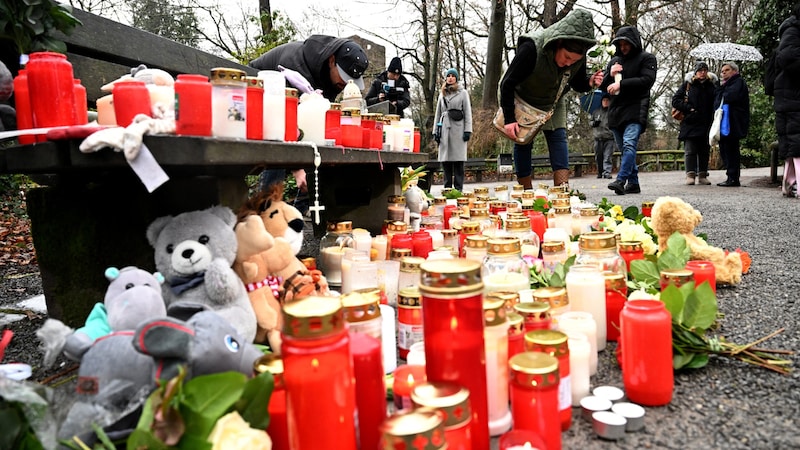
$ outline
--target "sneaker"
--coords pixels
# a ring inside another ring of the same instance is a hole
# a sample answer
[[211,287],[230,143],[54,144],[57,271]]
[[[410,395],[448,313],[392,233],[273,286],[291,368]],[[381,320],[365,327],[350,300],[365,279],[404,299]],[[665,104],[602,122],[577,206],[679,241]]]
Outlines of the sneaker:
[[603,174],[603,178],[607,179],[611,179],[612,177],[611,173],[607,172]]
[[735,180],[731,180],[729,179],[725,181],[717,184],[717,186],[726,187],[738,187],[740,186],[740,182]]
[[620,195],[624,195],[625,193],[624,182],[621,180],[615,180],[610,183],[609,183],[607,187],[615,192],[615,194]]
[[637,194],[641,193],[640,185],[638,184],[632,184],[628,183],[623,191],[627,194]]

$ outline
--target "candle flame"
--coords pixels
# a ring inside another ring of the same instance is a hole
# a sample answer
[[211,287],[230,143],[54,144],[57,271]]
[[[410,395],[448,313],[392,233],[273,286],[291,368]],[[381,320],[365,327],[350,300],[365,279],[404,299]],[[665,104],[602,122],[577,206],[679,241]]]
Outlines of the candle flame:
[[413,373],[409,373],[407,376],[407,384],[411,387],[413,386],[416,380],[415,379]]
[[456,330],[458,327],[458,319],[455,317],[453,317],[450,324],[451,330]]
[[526,442],[524,445],[524,449],[527,450],[532,450],[533,448],[530,442]]

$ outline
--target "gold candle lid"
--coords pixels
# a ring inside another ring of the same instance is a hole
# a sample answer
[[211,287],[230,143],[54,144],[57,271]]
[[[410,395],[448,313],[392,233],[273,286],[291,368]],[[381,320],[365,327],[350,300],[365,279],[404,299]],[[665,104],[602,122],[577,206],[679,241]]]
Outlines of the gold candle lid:
[[380,318],[381,315],[379,305],[380,305],[381,291],[376,288],[365,288],[353,291],[340,297],[344,313],[345,320],[351,323],[368,321],[373,319]]
[[397,233],[403,233],[407,232],[408,223],[401,221],[394,221],[388,224],[387,225],[387,230],[388,232]]
[[633,252],[643,250],[642,241],[623,241],[619,243],[619,250],[626,252]]
[[567,306],[569,302],[566,289],[563,287],[551,287],[543,287],[535,289],[532,293],[532,297],[537,301],[549,303],[551,310]]
[[543,252],[551,253],[556,252],[560,252],[565,250],[565,245],[563,241],[546,241],[541,244],[542,253]]
[[554,210],[556,215],[564,215],[571,214],[571,207],[569,206],[554,206]]
[[503,192],[508,191],[508,186],[506,185],[498,185],[493,188],[495,193],[499,192]]
[[548,354],[541,352],[531,352],[527,351],[514,355],[509,361],[509,378],[511,382],[524,387],[537,390],[547,388],[558,387],[560,380],[558,369],[559,367],[557,358]]
[[526,214],[522,212],[508,212],[507,215],[507,219],[509,220],[527,218],[528,216],[524,215]]
[[434,198],[434,205],[444,205],[448,202],[447,201],[446,197],[442,196],[438,196]]
[[254,362],[254,372],[259,373],[269,372],[273,375],[275,389],[284,389],[283,379],[284,369],[283,359],[280,356],[273,353],[265,353]]
[[405,272],[419,272],[421,264],[425,261],[425,258],[420,257],[408,256],[404,256],[400,261],[400,271]]
[[554,207],[571,207],[571,203],[569,199],[559,198],[554,198],[550,201]]
[[515,192],[523,192],[525,189],[523,185],[519,184],[512,186],[512,190]]
[[397,204],[405,204],[406,202],[405,197],[401,195],[389,195],[388,198],[388,203]]
[[398,121],[400,120],[400,116],[396,114],[387,114],[384,116],[386,120],[393,121]]
[[523,191],[521,195],[521,198],[526,199],[534,199],[535,197],[535,193],[531,191]]
[[329,109],[332,110],[337,111],[341,111],[342,108],[340,103],[331,103]]
[[520,315],[514,312],[508,312],[507,315],[509,326],[509,331],[513,334],[521,334],[524,330],[524,318]]
[[498,200],[494,200],[489,202],[490,209],[505,209],[507,204],[507,202]]
[[352,221],[341,221],[336,223],[336,232],[340,233],[344,233],[351,232],[352,230]]
[[688,282],[694,280],[694,275],[692,271],[688,269],[683,268],[679,269],[665,269],[660,271],[660,280],[662,284],[673,284],[679,287]]
[[521,217],[509,218],[506,222],[506,227],[508,231],[531,231],[531,226],[530,219],[526,216]]
[[457,230],[451,229],[447,228],[449,229],[446,229],[440,230],[442,234],[445,239],[449,238],[453,238],[457,236],[458,234]]
[[627,291],[626,276],[620,273],[606,272],[604,273],[605,283],[605,287],[606,291],[620,291],[625,292]]
[[463,234],[470,235],[475,235],[481,232],[481,226],[479,222],[475,221],[466,221],[461,224],[461,229]]
[[342,116],[359,117],[361,116],[361,109],[359,108],[355,108],[350,107],[346,108],[342,108]]
[[488,245],[487,252],[492,255],[505,255],[521,253],[521,243],[519,238],[511,236],[502,236],[488,239]]
[[445,430],[462,425],[470,420],[471,416],[471,412],[468,389],[454,382],[446,381],[428,381],[415,386],[410,394],[411,400],[416,406],[421,407],[433,408],[443,414],[444,422],[444,426]]
[[597,207],[586,207],[580,209],[580,216],[585,217],[589,217],[598,215],[599,211]]
[[389,417],[382,423],[380,430],[382,435],[381,444],[381,450],[409,449],[420,450],[442,450],[447,448],[442,414],[432,409],[417,409],[396,413]]
[[396,260],[401,261],[406,258],[411,257],[412,253],[412,249],[406,248],[392,248],[390,252],[390,260]]
[[549,188],[549,192],[552,193],[562,193],[567,192],[567,188],[566,185],[562,184],[563,185],[554,186]]
[[295,98],[299,98],[299,90],[295,88],[287,87],[285,89],[285,95],[286,97]]
[[616,248],[617,244],[616,241],[616,237],[613,233],[598,231],[589,232],[581,234],[579,238],[579,248],[582,250],[604,250]]
[[470,219],[475,220],[480,220],[487,219],[489,216],[489,210],[486,208],[480,208],[472,207],[474,208],[470,208]]
[[560,331],[547,329],[539,329],[526,332],[524,336],[525,346],[526,351],[538,351],[546,353],[556,357],[568,355],[568,338],[566,334]]
[[531,323],[550,322],[550,303],[536,301],[534,302],[527,302],[515,304],[514,307],[515,311],[522,317],[526,323]]
[[471,248],[488,248],[488,240],[489,240],[488,236],[483,235],[479,235],[471,235],[466,237],[465,242],[465,246]]
[[398,294],[398,307],[403,308],[417,308],[417,309],[421,307],[421,294],[418,287],[407,287],[400,290]]
[[569,200],[570,198],[570,196],[568,192],[564,191],[560,192],[556,192],[555,194],[555,198],[558,199],[562,199]]
[[460,197],[456,199],[457,205],[461,207],[466,206],[469,204],[469,198],[464,196],[465,197]]
[[503,301],[504,307],[509,315],[515,311],[514,306],[519,303],[519,293],[512,291],[493,291],[485,294],[485,299],[498,300]]
[[654,206],[654,202],[652,201],[647,201],[649,202],[644,202],[641,204],[642,208],[651,208]]
[[483,304],[484,320],[484,326],[497,326],[506,323],[506,318],[505,301],[498,299],[484,298]]
[[484,195],[488,196],[489,192],[489,188],[484,186],[485,187],[478,187],[474,188],[473,193],[474,191],[475,195]]
[[238,86],[245,82],[246,72],[238,69],[226,68],[212,68],[210,72],[210,82],[213,84],[217,84]]
[[463,294],[470,294],[483,289],[481,274],[482,263],[476,261],[464,259],[456,259],[452,260],[442,260],[426,261],[420,266],[421,274],[421,281],[420,290],[422,294],[456,295]]
[[284,305],[282,309],[284,317],[283,333],[288,336],[301,339],[316,338],[334,334],[344,329],[345,323],[341,303],[338,298],[310,296]]
[[245,76],[244,79],[245,82],[248,87],[251,87],[263,89],[264,85],[263,79],[261,79],[257,77],[251,76]]

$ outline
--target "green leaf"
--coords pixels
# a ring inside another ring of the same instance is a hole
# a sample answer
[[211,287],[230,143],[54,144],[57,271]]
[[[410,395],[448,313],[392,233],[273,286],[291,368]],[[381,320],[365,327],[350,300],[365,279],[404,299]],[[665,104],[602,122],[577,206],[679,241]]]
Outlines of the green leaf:
[[636,281],[653,285],[658,285],[660,278],[659,272],[656,266],[653,262],[646,260],[633,260],[631,263],[631,274]]
[[269,420],[268,407],[270,398],[274,388],[274,380],[273,376],[270,372],[266,371],[247,381],[241,398],[236,402],[235,407],[245,421],[249,423],[251,428],[264,429],[269,425]]
[[639,215],[639,209],[635,206],[629,206],[623,210],[623,216],[635,222],[636,222],[637,219]]
[[168,450],[169,447],[153,435],[152,431],[136,428],[128,438],[126,444],[126,450],[133,450],[144,449],[153,450]]
[[661,293],[660,299],[664,303],[666,308],[670,313],[672,317],[672,322],[682,323],[682,317],[685,304],[685,298],[683,293],[673,285],[668,285]]
[[706,283],[691,292],[687,298],[685,303],[682,323],[687,327],[695,329],[703,332],[709,328],[716,320],[718,309],[716,298],[711,289]]
[[200,376],[185,383],[183,390],[183,397],[181,411],[186,426],[185,435],[190,435],[207,437],[216,421],[228,411],[242,395],[246,381],[246,376],[238,372],[229,371],[220,373]]
[[694,353],[693,357],[689,363],[684,367],[691,369],[696,369],[704,367],[708,364],[709,358],[709,354]]
[[183,436],[181,440],[178,444],[178,448],[182,450],[211,450],[213,447],[212,443],[208,441],[207,436],[203,437],[188,434]]
[[675,370],[679,370],[683,368],[690,363],[693,358],[693,354],[687,354],[673,353],[673,367]]

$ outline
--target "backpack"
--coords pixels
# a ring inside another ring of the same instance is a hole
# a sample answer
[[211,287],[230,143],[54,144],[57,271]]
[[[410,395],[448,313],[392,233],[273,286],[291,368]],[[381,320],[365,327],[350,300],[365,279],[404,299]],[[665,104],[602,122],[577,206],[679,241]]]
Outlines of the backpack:
[[774,89],[775,81],[777,74],[776,61],[776,57],[777,49],[773,49],[768,59],[766,64],[764,77],[763,82],[765,94],[770,96],[774,96]]

